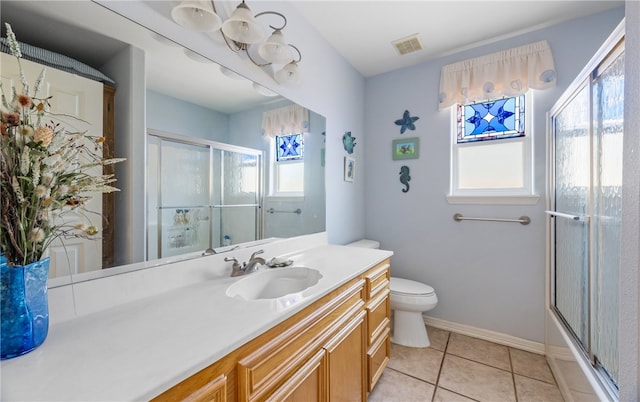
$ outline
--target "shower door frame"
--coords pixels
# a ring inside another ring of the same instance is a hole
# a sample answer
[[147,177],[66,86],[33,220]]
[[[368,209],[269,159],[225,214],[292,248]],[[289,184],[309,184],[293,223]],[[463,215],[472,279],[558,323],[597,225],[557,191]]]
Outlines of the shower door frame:
[[[547,300],[548,306],[553,316],[569,334],[568,339],[587,364],[581,366],[588,369],[611,400],[617,400],[619,395],[618,389],[604,367],[599,364],[593,352],[593,324],[595,320],[595,312],[592,307],[595,299],[595,273],[593,241],[595,229],[592,222],[594,203],[593,189],[594,185],[594,147],[595,139],[593,117],[593,86],[599,76],[598,72],[607,68],[624,52],[624,20],[614,31],[550,110],[547,114],[547,188],[548,197],[547,202],[548,215],[547,224]],[[555,161],[555,134],[554,117],[568,105],[585,86],[588,91],[590,114],[589,127],[589,164],[590,168],[589,177],[588,206],[586,216],[572,216],[556,212],[555,197]],[[555,220],[568,218],[579,221],[586,226],[587,234],[587,303],[584,307],[588,310],[587,319],[587,345],[583,345],[579,338],[556,306]]]
[[[188,145],[207,147],[209,150],[209,202],[206,206],[209,210],[209,247],[213,249],[213,211],[217,209],[222,209],[226,206],[215,203],[213,197],[214,180],[213,169],[213,154],[216,150],[234,152],[256,156],[258,173],[257,177],[256,204],[230,205],[225,207],[241,207],[254,206],[257,212],[255,219],[255,237],[257,241],[263,238],[263,227],[262,223],[264,180],[264,152],[260,150],[205,139],[196,137],[191,137],[155,129],[147,129],[147,136],[153,136],[160,139]],[[158,225],[157,247],[159,258],[162,258],[162,225]],[[161,184],[158,184],[158,193],[157,195],[158,205],[162,205],[162,191]],[[220,234],[220,244],[223,245],[223,232],[221,229]],[[221,195],[224,196],[224,183],[221,181]],[[161,165],[161,151],[158,168],[158,175]],[[147,201],[145,216],[149,214]],[[152,241],[147,234],[147,242]],[[162,208],[161,206],[158,211],[159,215]],[[158,222],[161,222],[161,217],[158,217]],[[157,183],[161,183],[160,179]]]

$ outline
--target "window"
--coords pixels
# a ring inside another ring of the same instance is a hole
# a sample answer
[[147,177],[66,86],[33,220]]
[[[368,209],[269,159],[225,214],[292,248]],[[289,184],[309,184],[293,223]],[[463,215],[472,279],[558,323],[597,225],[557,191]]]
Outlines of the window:
[[451,189],[448,197],[449,203],[535,203],[539,197],[533,195],[532,164],[532,139],[526,105],[530,95],[518,96],[457,105],[453,109],[452,161],[451,170]]
[[272,166],[272,189],[271,194],[277,196],[302,196],[304,193],[304,142],[302,133],[288,135],[276,136],[272,143],[274,147],[272,155],[274,155]]

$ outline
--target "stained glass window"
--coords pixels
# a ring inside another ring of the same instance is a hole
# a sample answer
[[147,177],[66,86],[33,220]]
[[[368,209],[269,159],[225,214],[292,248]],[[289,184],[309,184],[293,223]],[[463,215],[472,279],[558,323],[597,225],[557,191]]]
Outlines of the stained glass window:
[[491,140],[507,138],[520,137],[525,136],[525,95],[514,97],[506,98],[457,106],[457,143]]
[[293,135],[277,136],[275,137],[276,143],[276,159],[278,162],[296,160],[302,160],[304,156],[303,138],[302,134],[291,134]]

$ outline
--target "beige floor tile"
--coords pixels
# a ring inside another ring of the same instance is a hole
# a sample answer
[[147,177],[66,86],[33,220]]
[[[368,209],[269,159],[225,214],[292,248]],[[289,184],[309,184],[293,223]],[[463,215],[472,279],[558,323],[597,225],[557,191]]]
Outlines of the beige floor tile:
[[551,384],[530,378],[524,377],[519,375],[515,375],[515,383],[519,402],[565,402],[558,388],[555,384]]
[[509,348],[505,346],[491,342],[455,333],[451,333],[446,352],[461,357],[502,369],[511,371],[511,367],[509,357]]
[[442,360],[444,353],[431,348],[414,348],[397,345],[392,343],[391,348],[391,358],[389,362],[388,367],[401,372],[434,384],[436,383]]
[[445,351],[449,337],[450,333],[451,332],[437,328],[427,326],[427,330],[429,338],[431,343],[431,347],[437,350]]
[[555,381],[544,355],[537,354],[517,349],[510,348],[511,361],[514,373],[546,382],[551,384],[555,384]]
[[438,385],[442,387],[473,399],[481,401],[486,401],[515,402],[515,393],[512,375],[510,372],[502,370],[455,356],[447,354],[445,357]]
[[474,402],[474,400],[466,397],[447,390],[439,387],[437,387],[433,402]]
[[373,390],[369,395],[368,402],[427,402],[431,401],[435,387],[432,385],[408,376],[394,370],[387,368]]

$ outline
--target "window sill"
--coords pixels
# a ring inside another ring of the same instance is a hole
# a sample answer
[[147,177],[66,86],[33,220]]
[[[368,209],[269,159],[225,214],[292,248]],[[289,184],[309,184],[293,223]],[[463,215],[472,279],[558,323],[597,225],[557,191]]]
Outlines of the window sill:
[[448,204],[469,204],[492,205],[536,205],[540,197],[539,195],[465,195],[448,195],[446,196]]

